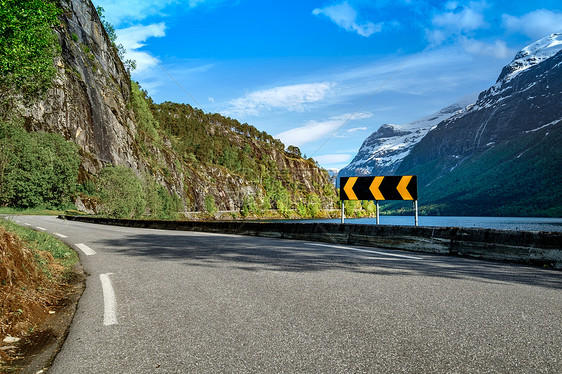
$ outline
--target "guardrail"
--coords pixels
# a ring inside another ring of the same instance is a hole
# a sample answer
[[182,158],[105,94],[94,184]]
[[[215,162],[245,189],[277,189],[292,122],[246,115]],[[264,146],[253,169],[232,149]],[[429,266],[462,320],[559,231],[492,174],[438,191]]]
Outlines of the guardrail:
[[459,256],[553,267],[562,270],[562,232],[539,232],[450,227],[417,227],[409,226],[345,224],[327,223],[227,221],[178,221],[136,220],[64,215],[58,218],[76,221],[110,225],[144,228],[209,232],[289,239],[294,239],[412,251]]

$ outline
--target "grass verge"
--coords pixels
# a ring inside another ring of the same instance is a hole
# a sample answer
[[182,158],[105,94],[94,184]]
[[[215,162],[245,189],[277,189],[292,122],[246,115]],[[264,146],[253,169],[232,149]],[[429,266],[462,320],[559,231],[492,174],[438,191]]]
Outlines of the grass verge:
[[[25,346],[30,337],[36,335],[42,323],[63,306],[70,287],[74,267],[78,260],[78,256],[76,252],[66,245],[48,234],[34,231],[11,222],[0,219],[0,348],[0,372],[17,372],[18,363],[27,356],[20,347]],[[16,344],[2,342],[8,336],[22,339]]]

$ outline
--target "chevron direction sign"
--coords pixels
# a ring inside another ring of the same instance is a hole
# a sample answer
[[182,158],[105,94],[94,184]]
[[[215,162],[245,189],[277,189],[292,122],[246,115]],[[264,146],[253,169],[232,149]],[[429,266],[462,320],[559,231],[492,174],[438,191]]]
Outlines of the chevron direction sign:
[[411,200],[418,201],[417,186],[417,176],[365,176],[363,177],[341,177],[340,182],[340,200]]

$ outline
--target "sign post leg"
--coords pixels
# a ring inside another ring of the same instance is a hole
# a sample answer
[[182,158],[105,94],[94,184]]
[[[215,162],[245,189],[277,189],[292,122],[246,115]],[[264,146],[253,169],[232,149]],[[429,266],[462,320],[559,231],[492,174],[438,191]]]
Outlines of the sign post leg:
[[344,224],[345,216],[345,200],[342,200],[341,203],[341,224]]
[[379,225],[379,203],[377,199],[376,202],[376,224]]
[[418,201],[416,200],[414,200],[415,217],[415,226],[418,226]]

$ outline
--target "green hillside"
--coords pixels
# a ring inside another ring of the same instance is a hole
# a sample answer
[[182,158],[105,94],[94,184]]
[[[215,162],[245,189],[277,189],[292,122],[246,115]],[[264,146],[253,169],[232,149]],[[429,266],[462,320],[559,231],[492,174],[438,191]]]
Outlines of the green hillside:
[[[562,129],[558,126],[550,126],[537,131],[526,133],[514,139],[497,144],[484,152],[473,155],[451,171],[443,170],[451,165],[442,159],[417,166],[408,170],[400,170],[400,173],[418,175],[420,212],[430,215],[515,216],[562,216],[562,207],[558,202],[562,200],[562,176],[559,169],[562,164]],[[388,209],[396,209],[399,205],[395,203],[387,205]]]

